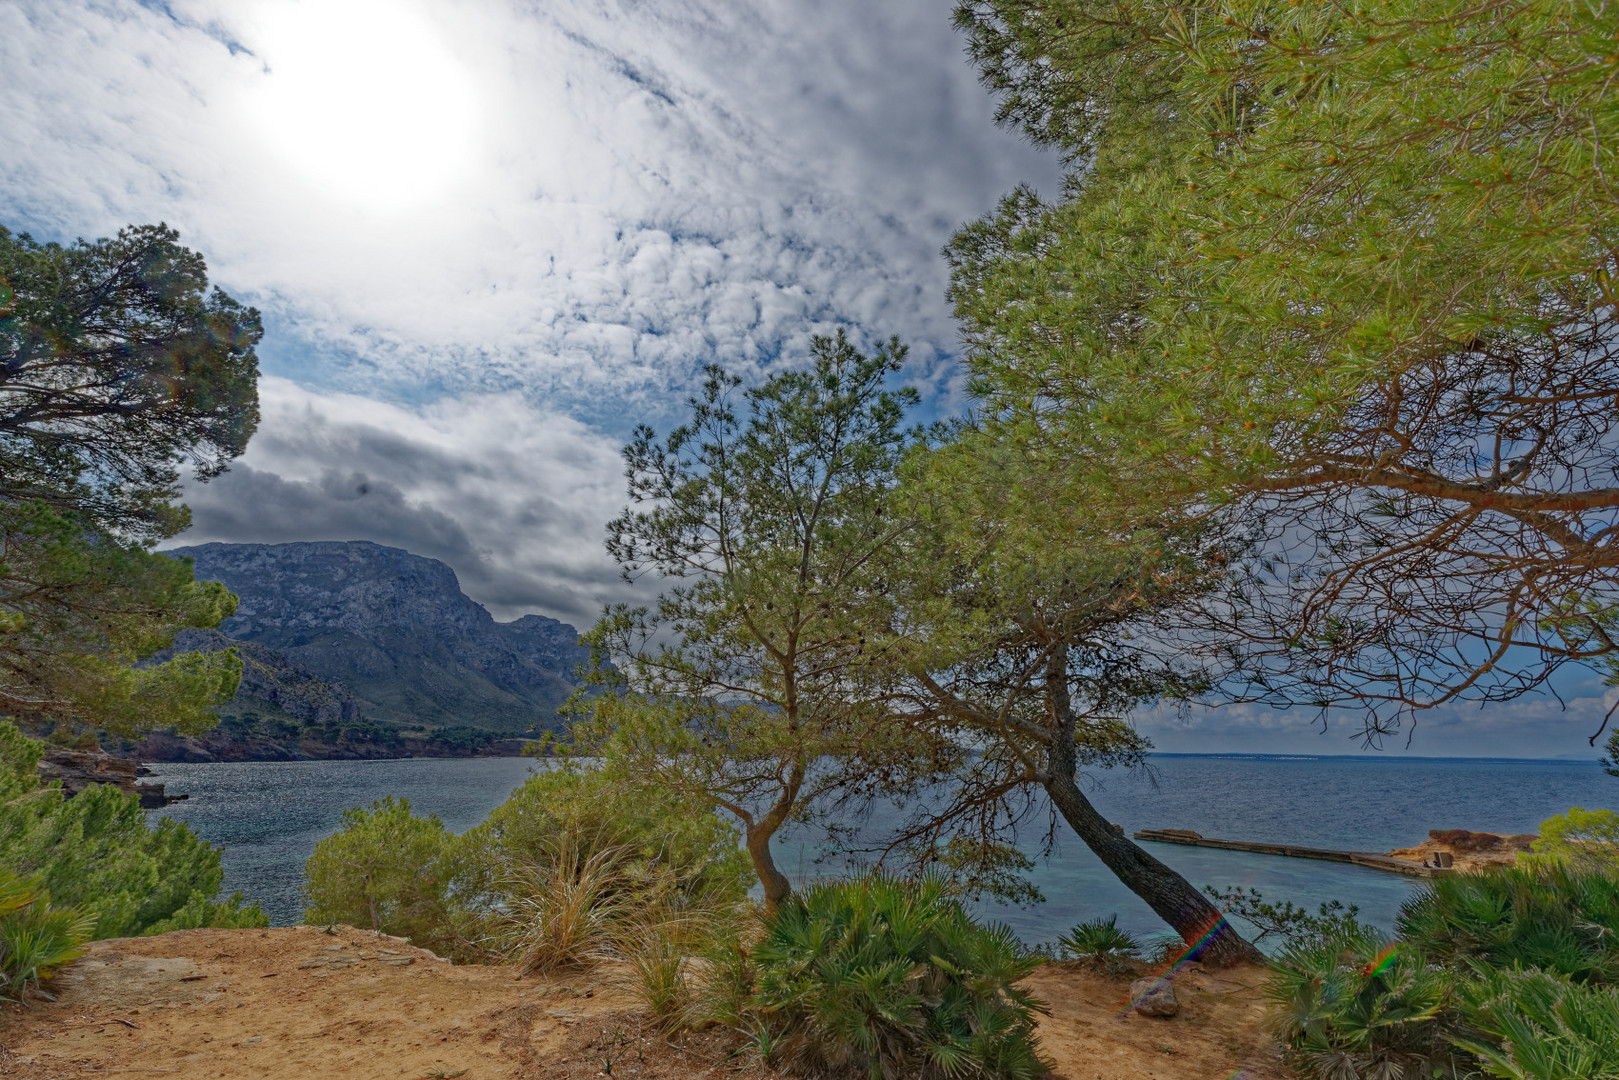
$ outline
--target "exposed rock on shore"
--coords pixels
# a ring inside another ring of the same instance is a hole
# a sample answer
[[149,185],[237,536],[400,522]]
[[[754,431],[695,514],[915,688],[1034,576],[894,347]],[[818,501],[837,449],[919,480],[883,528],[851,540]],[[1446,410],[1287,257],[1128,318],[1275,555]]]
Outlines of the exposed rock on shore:
[[1414,847],[1393,850],[1388,853],[1390,857],[1425,864],[1432,862],[1435,855],[1442,852],[1451,855],[1456,870],[1469,871],[1489,866],[1514,864],[1519,854],[1527,851],[1538,836],[1531,834],[1501,834],[1454,829],[1429,831],[1429,839]]
[[43,781],[61,780],[64,796],[72,797],[81,793],[92,784],[109,784],[126,793],[138,796],[143,808],[158,808],[189,797],[185,795],[166,795],[163,783],[140,782],[136,779],[143,773],[137,760],[115,757],[99,751],[86,751],[47,747],[38,768]]

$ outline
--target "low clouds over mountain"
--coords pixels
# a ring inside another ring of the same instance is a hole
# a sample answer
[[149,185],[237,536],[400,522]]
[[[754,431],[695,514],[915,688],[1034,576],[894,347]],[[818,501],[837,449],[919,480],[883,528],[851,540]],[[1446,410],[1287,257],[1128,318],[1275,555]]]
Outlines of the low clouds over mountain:
[[245,456],[229,473],[207,484],[192,484],[185,495],[195,518],[185,544],[215,541],[273,543],[300,540],[370,540],[442,560],[454,568],[466,592],[504,620],[529,612],[548,614],[582,627],[592,624],[603,602],[625,590],[603,549],[604,524],[624,502],[618,444],[563,416],[534,408],[518,393],[461,397],[413,409],[348,395],[311,393],[284,379],[268,378],[260,385],[266,422]]

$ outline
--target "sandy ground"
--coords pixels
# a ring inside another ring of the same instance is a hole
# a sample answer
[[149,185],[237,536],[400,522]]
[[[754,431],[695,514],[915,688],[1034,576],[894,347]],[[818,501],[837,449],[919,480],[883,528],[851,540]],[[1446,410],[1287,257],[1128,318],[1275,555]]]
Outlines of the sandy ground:
[[[730,1045],[718,1031],[672,1044],[648,1029],[621,972],[609,966],[566,978],[522,981],[511,968],[451,965],[399,941],[346,927],[261,930],[200,930],[98,943],[52,984],[59,1000],[9,1007],[0,1019],[0,1076],[31,1080],[88,1080],[93,1077],[250,1078],[360,1080],[396,1078],[556,1080],[606,1076],[651,1080],[709,1077],[762,1080],[778,1075],[754,1062],[727,1056]],[[1262,1034],[1258,968],[1207,974],[1191,968],[1176,977],[1182,1012],[1170,1020],[1139,1017],[1128,1009],[1128,978],[1112,979],[1068,965],[1047,965],[1028,984],[1053,1010],[1040,1026],[1042,1046],[1062,1080],[1269,1080],[1283,1077]]]

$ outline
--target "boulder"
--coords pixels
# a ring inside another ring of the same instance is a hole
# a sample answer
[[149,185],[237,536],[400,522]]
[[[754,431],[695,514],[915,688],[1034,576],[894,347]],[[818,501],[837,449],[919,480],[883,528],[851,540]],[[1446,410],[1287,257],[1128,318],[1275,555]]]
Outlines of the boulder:
[[1137,1014],[1154,1017],[1172,1017],[1178,1013],[1179,1007],[1172,983],[1168,978],[1150,977],[1134,981],[1130,987],[1131,1006]]

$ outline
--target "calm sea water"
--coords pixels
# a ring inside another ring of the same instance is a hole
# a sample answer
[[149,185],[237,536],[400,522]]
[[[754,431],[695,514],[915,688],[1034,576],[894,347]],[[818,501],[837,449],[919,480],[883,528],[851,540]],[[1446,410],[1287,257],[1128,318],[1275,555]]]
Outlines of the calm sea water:
[[[1619,808],[1619,782],[1589,763],[1436,759],[1155,755],[1156,778],[1130,773],[1100,773],[1090,794],[1100,810],[1127,829],[1188,827],[1209,836],[1374,851],[1415,844],[1431,829],[1457,828],[1510,833],[1535,831],[1540,821],[1571,806]],[[524,780],[535,763],[527,759],[410,759],[391,761],[153,765],[171,793],[190,793],[190,800],[150,813],[187,822],[200,836],[224,847],[225,887],[260,901],[278,926],[300,921],[302,866],[318,840],[334,831],[342,811],[390,794],[407,798],[418,813],[435,813],[457,833],[476,824]],[[1329,898],[1359,905],[1366,920],[1389,928],[1414,879],[1353,866],[1154,843],[1152,852],[1199,885],[1257,887],[1269,898],[1313,906]],[[1062,839],[1034,876],[1047,901],[1031,909],[982,904],[982,913],[1008,923],[1027,941],[1050,941],[1080,920],[1117,913],[1121,925],[1150,936],[1167,928],[1076,839]],[[800,878],[814,875],[814,840],[790,837],[778,846],[778,857]]]

